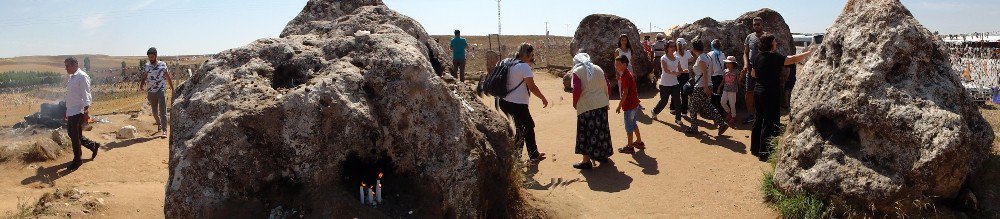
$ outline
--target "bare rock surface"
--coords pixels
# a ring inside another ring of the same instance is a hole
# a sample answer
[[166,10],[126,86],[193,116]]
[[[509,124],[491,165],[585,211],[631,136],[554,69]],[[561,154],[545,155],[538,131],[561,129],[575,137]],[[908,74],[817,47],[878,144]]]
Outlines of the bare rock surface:
[[[629,20],[615,15],[603,14],[593,14],[584,18],[579,24],[570,45],[570,57],[578,53],[581,49],[592,57],[592,61],[603,69],[614,69],[614,52],[618,46],[619,38],[622,34],[626,34],[631,45],[632,57],[631,63],[633,67],[635,78],[640,82],[649,82],[649,80],[644,80],[653,70],[653,63],[651,57],[643,51],[639,36],[638,30],[634,24]],[[614,82],[614,86],[617,86],[617,74],[613,72],[606,75]]]
[[[171,110],[169,174],[164,208],[166,216],[172,218],[293,216],[298,217],[408,217],[409,213],[422,217],[517,217],[525,206],[514,167],[516,149],[511,142],[512,132],[503,117],[483,105],[462,82],[447,84],[437,76],[447,66],[440,49],[419,23],[386,7],[381,1],[353,1],[311,0],[278,38],[261,39],[244,46],[221,52],[199,69],[190,80],[179,87]],[[375,185],[378,173],[386,174],[382,179],[384,202],[376,209],[361,204],[358,196],[361,183]]]
[[898,0],[859,1],[850,0],[829,30],[825,40],[800,73],[792,97],[790,118],[775,174],[776,184],[786,192],[804,191],[835,202],[867,207],[890,214],[918,214],[931,211],[930,204],[955,198],[965,182],[988,154],[995,134],[961,85],[957,74],[951,70],[949,58],[941,40],[922,26]]

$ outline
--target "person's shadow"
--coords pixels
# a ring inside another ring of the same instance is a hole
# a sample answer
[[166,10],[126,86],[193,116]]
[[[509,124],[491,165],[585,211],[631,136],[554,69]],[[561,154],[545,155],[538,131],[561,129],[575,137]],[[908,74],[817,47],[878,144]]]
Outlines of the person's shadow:
[[537,181],[534,176],[539,172],[538,163],[533,165],[528,165],[524,174],[524,178],[523,187],[527,189],[540,190],[548,190],[552,188],[563,186],[567,186],[574,183],[582,181],[578,178],[566,180],[561,177],[559,178],[550,178],[549,182],[544,185]]
[[599,191],[612,193],[622,191],[629,189],[633,178],[618,170],[613,161],[602,164],[590,170],[582,170],[581,172],[587,182],[590,189],[594,191]]
[[733,140],[731,136],[724,135],[722,136],[709,136],[714,134],[715,130],[712,130],[711,134],[704,131],[699,131],[699,133],[693,136],[698,139],[701,143],[709,145],[715,145],[723,147],[735,152],[743,154],[747,153],[746,149],[746,145],[741,142]]
[[642,168],[643,168],[642,172],[647,175],[656,175],[660,173],[658,169],[658,162],[656,158],[653,158],[647,155],[645,150],[639,150],[632,154],[634,162],[630,161],[629,163],[631,163]]
[[[32,183],[39,182],[47,185],[51,187],[55,186],[55,180],[67,175],[75,171],[66,168],[73,162],[71,161],[58,165],[49,167],[41,167],[36,170],[36,175],[23,179],[21,182],[22,185],[27,185]],[[89,159],[81,161],[84,164],[92,160]]]
[[132,145],[147,142],[158,138],[160,137],[145,137],[143,138],[135,138],[122,141],[118,141],[109,143],[107,143],[104,147],[106,151],[109,151],[113,149],[127,147]]

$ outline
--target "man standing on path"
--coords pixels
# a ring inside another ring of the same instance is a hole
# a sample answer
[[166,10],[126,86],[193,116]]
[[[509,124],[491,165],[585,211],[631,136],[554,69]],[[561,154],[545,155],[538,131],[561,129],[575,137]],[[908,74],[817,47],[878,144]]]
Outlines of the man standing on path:
[[746,83],[745,100],[748,113],[744,120],[744,124],[749,124],[753,122],[755,113],[754,100],[754,89],[756,86],[756,78],[751,76],[751,69],[753,68],[755,57],[760,53],[759,49],[759,38],[764,35],[763,24],[763,20],[759,17],[754,17],[752,23],[752,27],[754,32],[750,33],[745,39],[744,43],[745,47],[743,53],[743,61],[744,65],[742,71]]
[[92,102],[92,96],[90,92],[90,79],[89,75],[79,68],[77,59],[73,57],[68,57],[64,62],[66,71],[69,76],[67,83],[67,91],[65,99],[66,107],[67,131],[70,138],[74,156],[72,162],[67,168],[69,170],[77,170],[82,164],[81,156],[82,152],[81,147],[85,147],[92,152],[91,160],[96,157],[100,144],[92,141],[82,135],[84,125],[89,118],[89,108]]
[[167,138],[166,96],[165,93],[165,84],[169,84],[172,92],[174,88],[171,77],[168,73],[167,66],[165,62],[157,60],[157,51],[155,47],[150,47],[147,52],[147,56],[150,62],[143,66],[142,72],[146,73],[146,80],[141,81],[140,86],[141,91],[148,82],[147,97],[152,113],[158,127],[158,131],[152,135]]
[[466,52],[468,45],[466,39],[461,37],[459,30],[455,30],[454,33],[455,37],[451,40],[450,45],[453,55],[453,61],[454,67],[451,75],[460,81],[464,81],[465,72],[466,66]]

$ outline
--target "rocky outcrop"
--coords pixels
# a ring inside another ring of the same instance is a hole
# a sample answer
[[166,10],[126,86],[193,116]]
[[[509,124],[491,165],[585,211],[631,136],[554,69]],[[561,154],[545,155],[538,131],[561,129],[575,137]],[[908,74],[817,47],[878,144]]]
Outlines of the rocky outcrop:
[[[178,88],[171,108],[169,181],[166,187],[165,214],[171,218],[296,216],[321,218],[340,217],[404,217],[410,212],[421,217],[478,217],[482,216],[517,217],[524,204],[514,166],[516,149],[511,142],[511,131],[504,118],[483,105],[466,86],[445,83],[437,75],[442,61],[434,61],[441,52],[419,23],[386,7],[379,1],[311,0],[295,19],[290,22],[279,38],[260,39],[245,46],[221,52],[199,69],[192,78]],[[376,209],[359,203],[359,183],[374,185],[378,172],[386,175],[381,179],[385,201]]]
[[[620,35],[625,34],[628,36],[631,47],[633,60],[630,60],[636,77],[639,82],[648,82],[648,80],[640,80],[647,77],[647,75],[653,71],[653,63],[651,57],[643,51],[642,45],[639,38],[638,28],[629,20],[615,15],[603,14],[593,14],[584,18],[579,24],[570,45],[569,53],[570,57],[582,51],[591,55],[593,62],[603,69],[614,69],[614,52],[618,45]],[[607,74],[609,78],[613,82],[617,82],[617,74]]]
[[782,54],[790,55],[794,54],[795,50],[790,29],[780,13],[767,8],[745,13],[734,20],[728,20],[720,22],[709,17],[703,18],[690,24],[681,25],[667,34],[670,39],[676,39],[682,37],[688,40],[689,44],[694,40],[700,40],[704,42],[707,50],[711,49],[708,46],[713,39],[719,39],[722,45],[722,50],[728,55],[735,56],[742,66],[742,64],[745,38],[753,31],[752,26],[752,20],[756,17],[761,17],[764,22],[763,31],[772,33],[775,36],[778,43],[778,52]]
[[956,73],[950,69],[950,61],[940,39],[923,27],[898,0],[859,1],[851,0],[830,28],[823,43],[801,71],[792,96],[790,118],[775,174],[776,185],[788,192],[804,191],[841,204],[861,206],[892,214],[921,214],[933,203],[954,198],[968,177],[983,160],[994,137],[993,131],[963,88]]

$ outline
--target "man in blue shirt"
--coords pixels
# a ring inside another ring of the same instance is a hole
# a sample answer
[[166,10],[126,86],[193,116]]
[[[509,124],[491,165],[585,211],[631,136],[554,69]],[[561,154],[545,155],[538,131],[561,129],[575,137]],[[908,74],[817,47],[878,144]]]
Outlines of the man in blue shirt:
[[464,81],[466,62],[466,51],[468,45],[466,39],[461,37],[459,29],[454,31],[455,36],[450,43],[450,47],[452,51],[453,55],[453,61],[454,67],[452,72],[452,76],[457,78],[461,81]]

